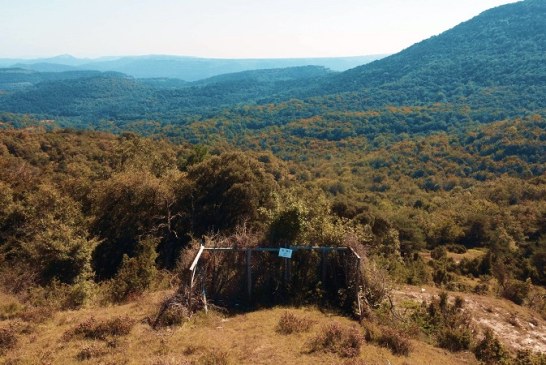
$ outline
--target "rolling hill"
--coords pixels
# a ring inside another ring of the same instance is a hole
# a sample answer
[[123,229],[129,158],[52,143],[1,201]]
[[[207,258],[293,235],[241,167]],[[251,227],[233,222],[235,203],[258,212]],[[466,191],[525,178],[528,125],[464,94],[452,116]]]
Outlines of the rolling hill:
[[317,95],[348,92],[357,92],[365,95],[371,104],[420,104],[434,102],[451,102],[468,103],[479,106],[490,104],[489,99],[504,107],[529,108],[544,107],[546,78],[546,2],[539,0],[528,0],[491,9],[464,23],[439,35],[418,43],[399,53],[367,65],[361,66],[337,75],[313,91]]
[[[330,72],[322,67],[301,67],[233,73],[190,83],[164,78],[141,80],[108,73],[72,80],[73,73],[59,73],[62,80],[51,80],[53,73],[46,73],[48,80],[17,92],[10,92],[0,97],[0,110],[8,112],[33,113],[49,118],[65,118],[63,125],[85,126],[105,118],[111,120],[122,129],[132,120],[154,120],[169,128],[170,132],[197,142],[201,138],[182,126],[209,121],[204,129],[201,124],[198,128],[208,134],[232,135],[247,131],[254,132],[273,126],[297,125],[301,119],[316,117],[325,119],[318,129],[338,128],[335,123],[343,122],[345,131],[333,133],[336,140],[345,136],[364,135],[371,139],[382,133],[426,133],[453,128],[462,128],[470,122],[491,122],[513,117],[546,113],[546,5],[544,1],[528,0],[491,9],[439,35],[418,43],[395,55],[340,73]],[[390,106],[422,109],[409,116],[385,110]],[[137,61],[155,61],[154,57],[100,61],[129,65]],[[381,115],[372,118],[347,116],[346,112],[356,113],[373,110]],[[16,70],[25,87],[37,74]],[[300,135],[308,135],[308,125],[291,129]],[[164,57],[165,63],[180,62],[178,58]],[[90,95],[85,89],[94,90]]]

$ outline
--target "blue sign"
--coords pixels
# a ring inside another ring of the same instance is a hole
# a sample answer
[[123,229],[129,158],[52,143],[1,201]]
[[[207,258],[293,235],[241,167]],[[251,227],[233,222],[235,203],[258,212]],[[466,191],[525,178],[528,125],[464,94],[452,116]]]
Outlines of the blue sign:
[[288,258],[289,260],[292,256],[292,254],[293,250],[285,248],[280,248],[279,251],[279,257]]

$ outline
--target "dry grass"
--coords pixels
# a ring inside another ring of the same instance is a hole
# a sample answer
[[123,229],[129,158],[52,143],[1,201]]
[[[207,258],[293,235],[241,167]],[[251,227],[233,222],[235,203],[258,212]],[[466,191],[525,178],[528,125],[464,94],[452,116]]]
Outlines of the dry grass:
[[[161,292],[146,295],[134,302],[117,306],[86,308],[75,311],[61,311],[50,316],[42,323],[35,325],[32,331],[17,331],[17,345],[0,357],[0,363],[24,365],[39,364],[87,364],[170,365],[231,364],[299,364],[303,365],[324,364],[383,365],[389,362],[393,365],[411,364],[432,364],[453,365],[462,363],[475,364],[474,355],[465,353],[454,355],[421,342],[412,341],[412,351],[409,357],[394,356],[388,349],[372,344],[362,344],[360,355],[348,361],[337,354],[320,352],[308,353],[304,351],[306,343],[320,332],[322,328],[336,322],[343,327],[359,326],[355,321],[332,314],[324,313],[312,308],[292,309],[288,311],[299,318],[306,318],[316,323],[309,331],[290,336],[278,334],[276,330],[280,319],[288,309],[282,308],[269,309],[231,317],[227,317],[213,312],[206,316],[202,314],[193,317],[182,325],[153,331],[145,319],[156,314],[160,304],[167,293]],[[128,335],[115,337],[115,341],[106,341],[91,339],[78,335],[68,339],[63,336],[91,317],[95,318],[95,323],[103,323],[127,316],[135,323]],[[9,321],[0,321],[1,328]]]

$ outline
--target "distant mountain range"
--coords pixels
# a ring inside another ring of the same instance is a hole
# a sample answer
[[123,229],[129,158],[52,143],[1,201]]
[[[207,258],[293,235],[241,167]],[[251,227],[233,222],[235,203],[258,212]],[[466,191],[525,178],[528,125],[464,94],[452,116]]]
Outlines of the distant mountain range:
[[89,70],[106,72],[110,71],[119,72],[137,78],[173,78],[188,81],[195,81],[223,74],[253,70],[296,67],[313,65],[325,67],[334,71],[344,71],[368,63],[386,56],[387,55],[372,55],[352,57],[324,58],[298,58],[276,59],[219,59],[157,55],[122,57],[117,58],[109,57],[94,59],[79,59],[66,54],[58,57],[39,59],[0,59],[0,67],[19,68],[41,72],[56,72]]
[[[39,72],[21,68],[0,70],[0,111],[36,114],[50,118],[65,118],[65,125],[89,126],[104,120],[119,124],[118,131],[134,121],[152,120],[181,127],[176,133],[187,133],[181,126],[207,119],[207,133],[215,133],[220,128],[231,128],[229,135],[235,136],[248,129],[253,132],[273,126],[284,126],[292,123],[293,132],[303,136],[309,128],[322,129],[313,124],[295,128],[294,123],[307,118],[329,116],[328,126],[344,121],[343,133],[328,134],[329,138],[365,134],[414,132],[423,133],[451,128],[469,121],[488,122],[538,113],[546,116],[546,0],[527,0],[491,9],[439,35],[418,43],[399,53],[343,72],[333,72],[333,65],[291,67],[247,71],[225,74],[228,68],[289,65],[295,60],[208,60],[174,57],[131,57],[113,60],[97,60],[91,63],[65,56],[45,61],[64,62],[66,67],[84,68],[93,63],[98,70],[123,71],[125,73],[88,71]],[[166,76],[178,72],[201,72],[199,78],[207,73],[224,72],[224,74],[192,82]],[[150,70],[152,63],[166,75],[141,79],[135,78],[141,70]],[[396,122],[389,107],[407,107],[415,112],[409,116],[400,114]],[[385,112],[378,122],[357,113],[371,110]],[[313,60],[297,60],[313,64]]]

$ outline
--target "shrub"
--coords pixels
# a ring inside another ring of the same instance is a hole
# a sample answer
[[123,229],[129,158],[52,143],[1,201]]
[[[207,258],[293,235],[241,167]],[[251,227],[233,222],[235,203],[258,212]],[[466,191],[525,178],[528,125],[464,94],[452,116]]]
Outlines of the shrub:
[[411,350],[411,345],[408,339],[403,336],[395,330],[385,327],[377,340],[377,342],[380,346],[388,348],[393,354],[398,355],[408,356]]
[[309,330],[312,326],[314,322],[308,318],[296,315],[292,313],[288,312],[284,312],[281,316],[278,323],[276,328],[276,332],[287,335],[288,334],[305,332]]
[[13,349],[16,345],[18,340],[14,329],[12,328],[0,328],[0,355],[4,354],[9,350]]
[[522,305],[528,297],[531,287],[530,282],[524,282],[517,280],[507,280],[502,287],[501,296],[519,305]]
[[124,255],[119,271],[112,281],[111,286],[112,299],[116,302],[121,302],[126,300],[133,296],[139,295],[149,288],[157,274],[155,263],[157,256],[155,249],[157,244],[157,240],[151,238],[147,238],[139,242],[139,252],[136,257],[130,257]]
[[376,308],[390,295],[391,287],[388,272],[380,267],[373,261],[369,260],[364,260],[361,265],[363,298],[364,298],[366,304],[372,308]]
[[489,285],[486,283],[480,283],[476,285],[473,290],[474,293],[482,295],[486,295],[489,291]]
[[154,327],[160,327],[175,326],[180,325],[191,316],[190,315],[188,308],[182,305],[171,305],[166,308],[157,319],[158,320],[154,323]]
[[512,363],[514,365],[546,365],[546,354],[542,353],[538,353],[534,354],[527,350],[518,350],[515,358]]
[[80,361],[83,361],[88,360],[102,356],[106,353],[106,351],[95,344],[91,344],[93,345],[86,346],[81,349],[76,355],[76,359]]
[[470,329],[463,327],[462,329],[461,327],[453,329],[453,328],[446,327],[439,331],[437,335],[437,339],[439,347],[446,349],[450,351],[455,352],[461,351],[469,349],[472,341],[472,333]]
[[211,349],[201,356],[197,362],[197,365],[229,365],[231,362],[229,358],[229,353],[226,351],[218,349]]
[[438,267],[433,270],[433,280],[436,285],[439,286],[448,284],[454,280],[454,276],[450,273],[449,273],[445,267],[441,266]]
[[372,322],[366,322],[363,324],[364,330],[364,337],[367,342],[377,342],[381,335],[381,328],[376,324]]
[[332,323],[322,327],[320,333],[311,339],[307,344],[309,347],[309,352],[315,352],[319,351],[335,353],[343,357],[357,357],[360,353],[360,349],[363,343],[363,337],[356,328],[344,326],[337,322]]
[[463,310],[464,304],[464,300],[460,297],[456,297],[453,304],[450,304],[448,296],[446,292],[442,292],[437,298],[433,298],[430,304],[423,303],[419,309],[413,313],[412,318],[415,324],[420,327],[422,331],[436,339],[438,346],[453,351],[460,351],[469,349],[472,343],[473,331],[472,320],[468,313]]
[[490,329],[487,329],[484,334],[484,339],[480,341],[473,351],[477,359],[488,365],[499,364],[508,361],[508,356],[506,352],[501,344]]
[[447,257],[447,251],[445,247],[443,246],[438,246],[431,251],[431,258],[435,260],[441,260]]
[[105,340],[109,337],[114,337],[123,336],[129,334],[135,323],[133,320],[128,317],[116,317],[112,319],[103,321],[97,321],[93,316],[87,320],[81,323],[74,328],[66,332],[64,336],[65,339],[69,339],[73,337],[81,337],[89,339],[96,339]]

